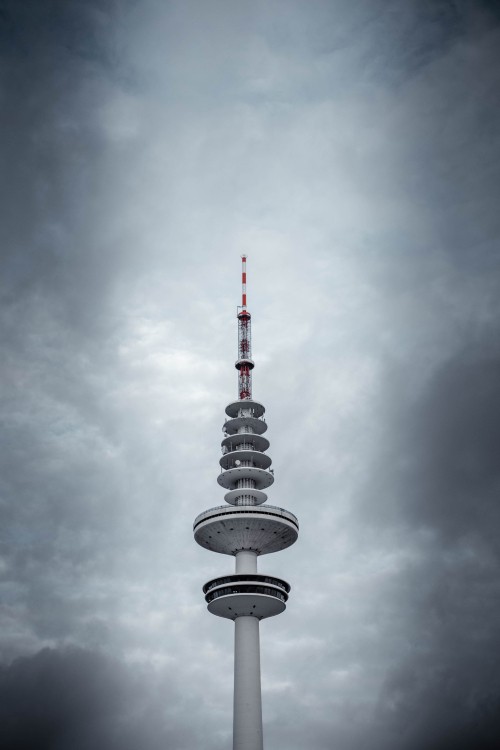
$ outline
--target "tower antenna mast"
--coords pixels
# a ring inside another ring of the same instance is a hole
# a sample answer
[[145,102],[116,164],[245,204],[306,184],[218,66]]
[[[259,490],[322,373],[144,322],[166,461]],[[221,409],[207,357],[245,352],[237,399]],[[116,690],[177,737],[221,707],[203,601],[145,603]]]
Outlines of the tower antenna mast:
[[251,317],[250,313],[247,309],[247,288],[246,255],[242,255],[242,305],[237,308],[238,330],[238,357],[235,366],[238,371],[238,398],[241,400],[252,399],[252,370],[254,367],[251,351]]
[[246,309],[246,255],[243,255],[242,258],[242,309]]

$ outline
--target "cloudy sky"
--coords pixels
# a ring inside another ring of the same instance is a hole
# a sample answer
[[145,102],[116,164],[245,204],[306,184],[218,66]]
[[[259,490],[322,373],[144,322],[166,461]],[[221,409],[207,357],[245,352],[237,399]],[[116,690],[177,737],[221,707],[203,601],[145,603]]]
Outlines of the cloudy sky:
[[266,405],[276,482],[268,501],[297,513],[302,531],[296,546],[260,560],[260,569],[291,581],[292,592],[286,614],[261,623],[265,750],[481,750],[496,747],[500,730],[500,348],[500,211],[500,4],[482,0],[5,0],[0,2],[1,110],[1,491],[0,740],[6,750],[218,750],[231,747],[233,624],[207,614],[200,586],[211,577],[232,571],[232,559],[206,552],[192,540],[194,516],[223,500],[216,481],[225,405],[236,397],[236,306],[239,300],[240,254],[247,253],[254,350],[254,396]]

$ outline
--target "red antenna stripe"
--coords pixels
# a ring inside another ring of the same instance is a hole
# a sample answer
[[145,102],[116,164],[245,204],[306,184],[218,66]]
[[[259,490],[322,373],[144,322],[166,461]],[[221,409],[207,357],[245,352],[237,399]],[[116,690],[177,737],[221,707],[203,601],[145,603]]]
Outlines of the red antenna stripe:
[[244,254],[242,257],[242,307],[246,309],[246,257]]

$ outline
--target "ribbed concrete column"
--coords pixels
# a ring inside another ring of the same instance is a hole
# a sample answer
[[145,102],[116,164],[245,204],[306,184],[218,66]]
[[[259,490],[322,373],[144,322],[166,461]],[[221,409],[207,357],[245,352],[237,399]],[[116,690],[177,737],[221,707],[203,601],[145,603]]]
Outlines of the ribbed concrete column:
[[263,750],[262,710],[261,703],[259,625],[259,621],[256,617],[248,616],[240,616],[235,619],[234,691],[233,744],[233,750]]
[[245,573],[257,573],[257,553],[251,550],[241,550],[236,553],[236,559],[235,572],[236,574]]

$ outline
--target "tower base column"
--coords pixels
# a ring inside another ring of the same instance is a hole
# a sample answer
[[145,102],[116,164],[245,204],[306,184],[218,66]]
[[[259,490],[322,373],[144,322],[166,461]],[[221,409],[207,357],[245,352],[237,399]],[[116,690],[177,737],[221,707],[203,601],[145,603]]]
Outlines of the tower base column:
[[233,746],[233,750],[263,750],[262,709],[261,700],[260,655],[259,630],[259,620],[252,616],[239,616],[235,620],[234,690]]

